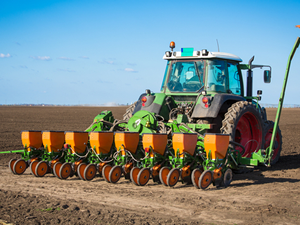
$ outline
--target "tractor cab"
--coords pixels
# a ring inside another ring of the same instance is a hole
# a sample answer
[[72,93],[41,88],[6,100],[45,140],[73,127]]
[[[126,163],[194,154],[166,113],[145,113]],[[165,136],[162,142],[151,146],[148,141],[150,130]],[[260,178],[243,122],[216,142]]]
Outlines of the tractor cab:
[[197,95],[203,91],[206,91],[209,95],[214,95],[218,93],[224,93],[242,96],[244,95],[242,75],[239,66],[239,64],[242,60],[238,57],[232,54],[216,52],[209,52],[206,50],[196,51],[192,48],[182,48],[180,52],[173,52],[173,48],[171,47],[172,51],[167,51],[163,58],[168,61],[161,89],[161,92],[170,95],[175,96],[179,94],[184,95]]

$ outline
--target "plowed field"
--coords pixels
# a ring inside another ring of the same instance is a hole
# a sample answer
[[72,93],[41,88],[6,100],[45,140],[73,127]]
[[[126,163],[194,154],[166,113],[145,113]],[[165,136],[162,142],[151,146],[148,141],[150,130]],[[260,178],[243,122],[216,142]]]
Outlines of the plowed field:
[[[18,176],[11,173],[8,167],[8,163],[11,158],[18,158],[18,154],[0,154],[0,223],[27,224],[300,224],[300,109],[283,109],[280,123],[283,139],[283,146],[280,161],[271,168],[260,167],[247,174],[234,174],[233,182],[227,189],[218,189],[211,185],[207,190],[203,191],[196,189],[191,185],[185,185],[178,183],[175,187],[171,188],[156,184],[151,181],[144,187],[136,186],[123,178],[116,184],[106,183],[103,178],[97,177],[89,182],[81,180],[75,176],[66,180],[60,180],[49,173],[44,178],[37,178],[30,174],[29,169],[22,175]],[[81,131],[87,128],[98,113],[109,108],[97,107],[0,107],[0,151],[22,149],[20,130],[64,130]],[[121,119],[126,107],[110,107],[116,118]],[[277,109],[267,109],[268,119],[274,120]]]

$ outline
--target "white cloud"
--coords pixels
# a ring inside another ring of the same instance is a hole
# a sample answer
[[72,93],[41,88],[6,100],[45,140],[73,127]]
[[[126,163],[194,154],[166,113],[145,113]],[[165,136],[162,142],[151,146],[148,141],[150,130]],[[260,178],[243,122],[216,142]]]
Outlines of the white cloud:
[[29,57],[37,60],[39,60],[48,61],[52,59],[48,56],[40,56],[34,57],[36,56],[31,56]]
[[131,68],[125,68],[124,70],[127,72],[135,72],[133,73],[137,72],[139,72]]
[[66,60],[73,61],[74,59],[66,57],[59,57],[58,59]]
[[5,55],[6,54],[0,53],[0,58],[8,58],[12,56],[9,54],[9,53]]
[[88,56],[80,56],[80,58],[86,59],[90,59],[89,58]]
[[101,105],[105,106],[117,106],[119,105],[115,102],[108,102]]

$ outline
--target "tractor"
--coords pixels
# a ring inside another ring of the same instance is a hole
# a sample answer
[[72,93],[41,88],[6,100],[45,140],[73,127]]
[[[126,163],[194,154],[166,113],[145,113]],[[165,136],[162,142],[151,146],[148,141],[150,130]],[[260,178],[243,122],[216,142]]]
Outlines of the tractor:
[[[124,115],[124,121],[128,120],[128,127],[130,131],[148,132],[147,124],[142,125],[141,121],[146,117],[152,117],[160,123],[167,132],[171,132],[172,128],[172,122],[181,123],[183,128],[180,132],[196,132],[203,135],[205,133],[221,133],[230,135],[230,145],[241,152],[242,156],[247,157],[260,149],[265,149],[269,146],[274,125],[273,121],[267,120],[266,109],[260,106],[258,102],[261,98],[262,90],[257,90],[257,96],[253,96],[253,69],[266,67],[269,69],[264,71],[264,83],[271,83],[271,67],[266,65],[253,65],[254,56],[250,59],[248,64],[241,64],[242,60],[238,57],[232,54],[217,52],[210,52],[205,49],[201,51],[196,51],[192,48],[181,48],[181,51],[172,51],[175,47],[175,43],[171,41],[170,45],[171,51],[166,51],[163,57],[167,62],[160,93],[152,93],[149,89],[139,97],[138,101],[133,104],[129,107]],[[273,164],[277,162],[281,153],[282,139],[280,130],[279,128],[275,139],[274,150],[271,163]],[[243,82],[242,70],[247,70],[247,82],[245,86]],[[158,125],[157,129],[152,130],[152,132],[161,132],[162,127]],[[146,127],[146,131],[142,129],[142,126]],[[246,85],[246,95],[244,94],[245,90]]]

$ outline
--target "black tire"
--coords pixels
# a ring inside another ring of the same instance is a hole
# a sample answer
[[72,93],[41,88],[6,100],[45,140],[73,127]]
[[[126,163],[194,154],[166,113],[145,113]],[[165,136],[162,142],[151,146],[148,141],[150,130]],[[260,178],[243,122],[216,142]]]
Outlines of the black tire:
[[123,120],[127,120],[127,121],[131,118],[134,111],[135,107],[137,103],[138,102],[135,102],[129,106],[126,110],[125,114],[123,116]]
[[[273,165],[278,162],[282,148],[282,136],[281,131],[278,126],[273,149],[274,149],[273,156],[271,160],[271,165]],[[272,121],[265,121],[264,126],[264,134],[263,136],[265,141],[264,144],[264,149],[268,149],[266,148],[269,147],[272,135],[274,124],[274,122]]]
[[[254,152],[262,148],[264,143],[263,134],[263,125],[260,113],[252,103],[245,101],[240,101],[235,103],[230,107],[225,115],[223,120],[221,130],[220,128],[221,133],[228,134],[230,135],[230,141],[237,142],[245,147],[245,151],[242,155],[248,157]],[[234,148],[243,152],[242,148],[237,146],[230,145],[230,147]]]
[[225,187],[225,188],[229,186],[232,181],[233,177],[233,174],[231,169],[229,167],[225,172],[223,176],[223,177],[222,181],[220,185],[221,187]]

